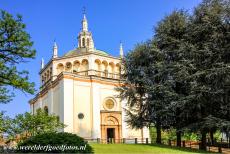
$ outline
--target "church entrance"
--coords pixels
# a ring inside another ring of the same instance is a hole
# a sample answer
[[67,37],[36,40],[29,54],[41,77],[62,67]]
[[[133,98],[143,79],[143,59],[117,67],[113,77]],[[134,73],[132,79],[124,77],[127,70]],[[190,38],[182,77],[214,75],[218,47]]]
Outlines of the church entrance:
[[121,128],[121,112],[117,112],[101,111],[101,139],[103,142],[104,143],[120,143],[122,138],[121,134],[122,129]]
[[114,143],[115,135],[115,128],[107,128],[107,143]]

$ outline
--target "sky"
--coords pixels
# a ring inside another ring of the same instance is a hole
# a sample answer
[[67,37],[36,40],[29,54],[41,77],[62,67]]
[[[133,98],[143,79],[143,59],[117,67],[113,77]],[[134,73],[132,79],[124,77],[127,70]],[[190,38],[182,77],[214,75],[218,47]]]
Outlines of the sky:
[[[154,28],[160,20],[171,12],[176,9],[184,9],[192,12],[194,7],[198,5],[202,0],[0,0],[0,9],[5,10],[14,15],[19,14],[23,16],[23,21],[26,25],[26,31],[30,34],[31,39],[34,43],[33,48],[37,51],[35,59],[30,59],[27,63],[18,65],[19,70],[28,70],[30,81],[35,83],[35,87],[38,91],[40,84],[38,73],[41,67],[41,59],[44,58],[45,62],[49,61],[52,55],[52,48],[55,39],[58,46],[58,55],[61,56],[65,53],[77,47],[77,37],[78,33],[81,29],[81,23],[83,16],[83,8],[86,7],[86,16],[88,21],[89,29],[92,32],[95,46],[98,49],[103,50],[114,56],[119,56],[119,42],[123,43],[124,52],[126,53],[133,49],[137,43],[140,43],[149,39],[154,35]],[[6,114],[13,117],[17,114],[26,112],[30,110],[28,102],[35,95],[26,94],[19,91],[15,90],[16,95],[10,103],[6,104],[0,104],[0,111],[6,111]]]

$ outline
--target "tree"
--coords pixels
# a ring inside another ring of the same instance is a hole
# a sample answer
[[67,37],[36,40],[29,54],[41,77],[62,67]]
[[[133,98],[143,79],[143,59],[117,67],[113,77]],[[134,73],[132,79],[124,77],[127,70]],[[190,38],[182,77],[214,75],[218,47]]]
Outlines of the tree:
[[20,63],[26,62],[26,59],[34,58],[35,54],[35,50],[32,49],[33,42],[32,42],[29,34],[25,30],[25,25],[22,20],[22,17],[19,15],[15,18],[11,15],[5,11],[0,10],[0,103],[7,103],[11,100],[15,93],[10,93],[9,87],[14,87],[12,88],[18,89],[24,92],[32,94],[34,93],[34,83],[30,83],[28,79],[28,71],[19,71],[16,66]]
[[[175,11],[170,15],[165,17],[156,28],[156,33],[154,37],[157,46],[166,56],[166,67],[170,68],[170,73],[175,83],[174,89],[180,98],[176,102],[174,107],[175,118],[175,122],[173,125],[178,131],[188,128],[192,131],[199,131],[202,137],[201,141],[201,149],[206,149],[206,135],[209,131],[212,137],[217,128],[222,130],[225,128],[229,130],[229,101],[224,101],[227,94],[229,82],[229,40],[229,2],[222,0],[204,0],[195,10],[193,14],[189,15],[182,11]],[[180,136],[182,135],[177,134],[177,144],[179,147],[181,143]]]
[[153,123],[156,127],[157,135],[156,142],[161,144],[161,129],[168,127],[171,120],[169,120],[171,116],[168,108],[170,103],[175,97],[174,93],[172,93],[172,85],[169,74],[164,66],[164,54],[157,49],[152,41],[147,41],[147,42],[137,45],[135,49],[128,54],[125,58],[123,62],[123,70],[122,77],[124,80],[121,86],[116,89],[120,92],[119,98],[127,100],[127,108],[126,112],[128,116],[127,122],[134,128],[141,128],[145,126],[150,127]]
[[186,114],[190,116],[191,124],[187,126],[192,130],[200,131],[202,135],[201,144],[201,149],[206,149],[206,134],[215,130],[230,126],[229,123],[229,102],[223,101],[226,94],[226,85],[229,85],[230,73],[230,62],[229,58],[230,56],[229,49],[230,31],[229,18],[230,14],[229,1],[221,0],[205,0],[196,8],[192,16],[191,14],[190,22],[187,29],[188,29],[186,40],[190,45],[188,49],[190,55],[189,59],[192,61],[192,65],[195,69],[191,76],[191,91],[189,95],[190,99],[189,105],[190,109]]
[[174,11],[159,22],[155,29],[154,41],[159,50],[165,55],[164,64],[168,71],[170,76],[173,83],[172,87],[174,91],[178,96],[172,104],[171,108],[174,109],[170,112],[173,112],[172,117],[173,121],[171,126],[176,129],[177,141],[177,146],[181,146],[181,128],[186,125],[186,120],[183,119],[181,107],[183,101],[185,101],[185,97],[189,94],[189,82],[187,78],[191,69],[189,65],[190,61],[186,57],[186,49],[185,51],[186,45],[185,36],[187,31],[188,19],[189,15],[185,11],[181,10]]
[[58,116],[52,115],[48,115],[45,110],[39,109],[36,112],[36,114],[32,114],[28,112],[27,112],[23,114],[19,114],[13,119],[11,119],[11,121],[9,129],[6,131],[8,135],[14,137],[21,134],[20,139],[24,139],[30,137],[28,136],[33,136],[38,134],[42,134],[48,132],[56,132],[65,127],[65,125],[59,121],[59,120]]
[[[197,6],[192,14],[188,14],[183,11],[175,11],[160,22],[155,30],[155,35],[150,43],[146,42],[136,48],[124,58],[124,83],[120,90],[120,96],[127,99],[130,111],[128,111],[130,125],[141,126],[153,123],[158,127],[173,127],[177,129],[177,145],[180,146],[181,142],[181,131],[186,130],[193,132],[197,132],[201,134],[201,143],[200,148],[206,150],[206,137],[207,133],[213,134],[217,130],[223,130],[227,132],[230,130],[230,103],[228,98],[230,89],[230,54],[229,50],[230,46],[229,42],[230,38],[230,14],[229,1],[223,0],[205,0],[198,6]],[[160,117],[160,124],[156,121]]]

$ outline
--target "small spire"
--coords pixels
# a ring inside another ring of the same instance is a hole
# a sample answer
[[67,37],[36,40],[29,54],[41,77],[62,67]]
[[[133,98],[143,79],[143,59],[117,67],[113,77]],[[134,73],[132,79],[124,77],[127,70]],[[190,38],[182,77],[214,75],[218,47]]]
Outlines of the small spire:
[[120,56],[122,59],[124,54],[123,51],[123,45],[121,41],[120,44]]
[[56,41],[54,39],[53,52],[53,58],[57,58],[58,56],[58,47]]
[[44,67],[44,59],[42,57],[41,62],[41,69],[45,68]]
[[88,31],[88,24],[86,16],[86,10],[84,6],[83,8],[83,14],[82,27],[83,32],[84,31]]

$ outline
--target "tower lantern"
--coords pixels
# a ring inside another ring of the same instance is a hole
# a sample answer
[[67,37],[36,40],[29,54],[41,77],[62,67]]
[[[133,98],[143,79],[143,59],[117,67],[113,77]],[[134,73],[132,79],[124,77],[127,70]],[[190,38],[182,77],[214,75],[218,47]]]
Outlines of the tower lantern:
[[92,37],[92,33],[88,31],[88,24],[86,16],[85,10],[82,11],[84,11],[83,14],[82,26],[82,30],[78,35],[78,47],[80,48],[84,48],[88,49],[85,51],[93,52],[94,50],[94,42]]

